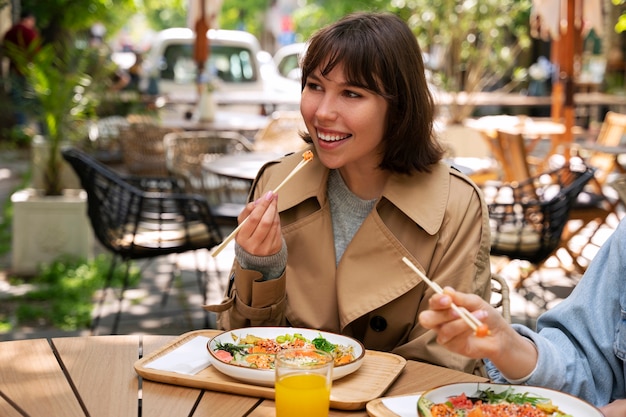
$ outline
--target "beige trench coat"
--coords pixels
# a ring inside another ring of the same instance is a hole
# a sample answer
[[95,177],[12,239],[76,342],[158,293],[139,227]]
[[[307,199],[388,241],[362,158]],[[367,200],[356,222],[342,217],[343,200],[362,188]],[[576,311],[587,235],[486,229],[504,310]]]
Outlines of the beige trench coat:
[[[250,270],[242,270],[236,262],[233,267],[230,286],[223,304],[204,307],[219,314],[218,324],[221,328],[228,329],[252,326],[287,326],[313,328],[348,335],[361,340],[367,349],[392,352],[407,358],[436,364],[471,373],[477,370],[480,363],[451,353],[436,343],[436,335],[418,325],[418,314],[427,308],[432,290],[400,260],[405,255],[441,287],[451,286],[460,291],[474,293],[488,300],[490,295],[490,237],[487,209],[479,189],[462,174],[442,163],[435,165],[430,173],[417,173],[410,176],[391,175],[381,197],[346,249],[340,263],[336,266],[331,218],[326,189],[329,170],[314,158],[281,189],[278,200],[283,235],[288,249],[288,261],[285,273],[279,279],[263,281],[260,273]],[[264,168],[253,186],[252,198],[258,198],[278,185],[302,158],[298,152]]]

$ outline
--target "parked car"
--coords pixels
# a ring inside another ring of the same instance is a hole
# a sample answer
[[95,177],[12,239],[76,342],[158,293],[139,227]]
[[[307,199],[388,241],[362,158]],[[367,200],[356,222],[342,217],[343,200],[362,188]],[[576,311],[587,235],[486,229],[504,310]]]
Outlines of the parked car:
[[[257,37],[245,31],[210,29],[207,34],[210,46],[210,52],[203,75],[205,79],[219,79],[218,94],[241,92],[248,93],[275,92],[294,96],[299,101],[300,87],[298,82],[280,77],[267,52],[261,50]],[[194,102],[197,98],[197,66],[193,58],[194,34],[190,28],[171,28],[158,32],[146,57],[143,72],[147,78],[147,92],[151,94],[162,95],[172,102]]]
[[306,49],[306,43],[294,43],[282,47],[277,50],[273,57],[274,62],[278,71],[282,76],[300,82],[301,76],[300,59]]
[[[307,43],[294,43],[282,47],[277,50],[273,57],[274,62],[278,72],[281,76],[290,80],[294,80],[301,84],[301,71],[300,62],[304,53],[306,53]],[[429,58],[428,54],[424,53],[422,54],[425,66],[425,70],[427,79],[430,89],[433,94],[438,94],[438,90],[432,83],[432,72],[429,67]]]

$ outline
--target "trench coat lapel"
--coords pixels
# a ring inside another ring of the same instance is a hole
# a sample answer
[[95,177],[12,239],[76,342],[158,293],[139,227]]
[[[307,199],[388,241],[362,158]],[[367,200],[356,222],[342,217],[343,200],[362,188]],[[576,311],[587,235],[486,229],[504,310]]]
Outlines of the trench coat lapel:
[[[427,274],[427,266],[422,266],[408,250],[402,245],[385,224],[386,220],[375,209],[366,219],[345,251],[334,278],[337,296],[336,305],[339,314],[340,328],[344,329],[352,321],[392,301],[421,283],[421,279],[400,260],[405,255]],[[449,167],[442,163],[434,166],[431,174],[416,173],[410,176],[392,175],[384,189],[381,199],[386,199],[428,234],[434,236],[439,232],[445,215],[445,209],[449,193]],[[298,205],[308,198],[317,198],[322,208],[327,203],[326,186],[328,170],[315,158],[299,171],[297,178],[287,183],[279,192],[278,205],[281,212]],[[286,157],[279,165],[278,169],[261,188],[267,190],[275,188],[301,160],[300,154]],[[332,246],[323,250],[328,256],[321,261],[329,266],[323,268],[330,271],[334,265],[332,239],[323,239],[324,245]],[[307,234],[299,239],[299,245],[305,244],[304,239],[320,242],[319,238],[325,236],[325,232],[317,229],[323,235]],[[326,305],[332,309],[333,303],[326,297]],[[325,280],[318,275],[317,280]],[[386,284],[381,287],[381,280]]]
[[[402,257],[406,256],[426,274],[428,265],[421,265],[415,258],[398,240],[386,225],[385,218],[380,216],[378,210],[374,210],[366,219],[343,255],[336,274],[336,279],[340,325],[342,330],[352,321],[398,298],[420,284],[422,280],[401,261]],[[448,167],[439,165],[434,168],[435,174],[428,177],[428,182],[425,174],[416,174],[412,176],[392,176],[383,193],[383,198],[388,199],[391,203],[432,236],[436,235],[440,229],[444,218],[446,202],[449,192]]]

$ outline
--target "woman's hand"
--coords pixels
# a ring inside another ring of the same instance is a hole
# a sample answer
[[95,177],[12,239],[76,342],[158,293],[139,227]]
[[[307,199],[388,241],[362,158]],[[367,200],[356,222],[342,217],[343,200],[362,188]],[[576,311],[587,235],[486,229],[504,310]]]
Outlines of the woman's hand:
[[626,416],[626,399],[621,399],[613,402],[603,407],[600,407],[600,411],[602,412],[605,417],[621,417]]
[[241,223],[247,218],[246,222],[239,231],[236,237],[236,241],[244,250],[252,255],[259,256],[269,256],[278,253],[282,246],[282,238],[280,224],[280,220],[277,207],[277,195],[270,191],[262,197],[251,203],[247,204],[238,217],[238,222]]
[[[429,309],[419,314],[419,324],[426,328],[434,330],[437,334],[437,342],[451,351],[471,358],[478,359],[486,358],[492,361],[505,377],[511,380],[519,379],[528,375],[535,368],[537,360],[537,353],[533,343],[517,333],[501,315],[498,311],[477,295],[458,292],[446,286],[443,294],[434,294],[429,301]],[[477,318],[489,327],[489,334],[479,338],[468,325],[451,307],[452,302],[468,310]]]

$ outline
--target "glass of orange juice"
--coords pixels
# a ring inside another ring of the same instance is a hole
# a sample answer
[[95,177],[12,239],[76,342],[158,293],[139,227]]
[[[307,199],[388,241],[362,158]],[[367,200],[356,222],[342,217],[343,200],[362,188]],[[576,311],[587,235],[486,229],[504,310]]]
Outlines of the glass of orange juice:
[[289,349],[277,353],[275,361],[275,393],[276,417],[327,417],[329,413],[330,393],[332,382],[333,357],[330,353],[313,349]]

